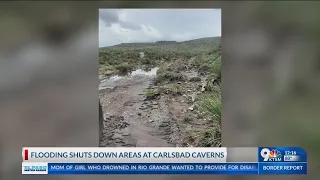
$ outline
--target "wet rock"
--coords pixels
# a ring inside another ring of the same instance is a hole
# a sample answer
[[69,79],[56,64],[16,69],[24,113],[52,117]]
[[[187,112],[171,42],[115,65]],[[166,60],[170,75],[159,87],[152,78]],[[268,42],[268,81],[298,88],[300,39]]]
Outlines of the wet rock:
[[194,102],[195,102],[196,94],[197,93],[195,93],[191,95],[191,101]]
[[144,106],[143,106],[138,109],[143,110],[145,110],[149,108],[145,106]]
[[115,139],[119,139],[119,140],[123,139],[123,136],[121,134],[115,133],[112,138]]
[[[125,143],[124,142],[122,139],[115,139],[115,142],[118,143],[120,143],[115,146],[117,147],[121,147],[121,143]],[[117,146],[117,145],[118,145],[119,146]]]
[[191,82],[200,82],[201,80],[201,78],[199,77],[192,77],[188,80]]
[[169,123],[167,122],[163,122],[163,123],[158,126],[161,127],[168,127],[169,125]]
[[131,134],[128,132],[123,132],[122,136],[129,136]]
[[189,107],[188,110],[193,111],[194,109],[194,105],[193,105]]
[[208,83],[204,82],[202,83],[201,92],[205,91],[206,87],[206,84]]
[[115,132],[117,134],[122,134],[123,133],[120,129],[116,129]]
[[205,85],[203,85],[201,91],[202,92],[206,91],[205,90]]
[[126,128],[129,124],[125,122],[121,123],[120,123],[116,126],[120,129]]

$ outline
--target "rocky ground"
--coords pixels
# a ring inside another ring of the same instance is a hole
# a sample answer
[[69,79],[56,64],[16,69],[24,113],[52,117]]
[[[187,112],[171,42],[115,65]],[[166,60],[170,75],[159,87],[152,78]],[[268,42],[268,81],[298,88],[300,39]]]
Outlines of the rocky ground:
[[100,82],[99,95],[103,107],[104,117],[104,126],[103,137],[100,141],[100,146],[113,147],[151,147],[190,146],[183,141],[190,130],[203,129],[207,121],[200,119],[194,109],[194,102],[197,94],[201,93],[204,82],[204,78],[200,78],[194,71],[184,72],[188,80],[181,82],[174,82],[174,84],[185,89],[183,93],[172,94],[168,93],[162,93],[151,98],[147,98],[143,92],[167,88],[170,84],[158,86],[153,82],[155,75],[140,75],[120,77],[116,76]]

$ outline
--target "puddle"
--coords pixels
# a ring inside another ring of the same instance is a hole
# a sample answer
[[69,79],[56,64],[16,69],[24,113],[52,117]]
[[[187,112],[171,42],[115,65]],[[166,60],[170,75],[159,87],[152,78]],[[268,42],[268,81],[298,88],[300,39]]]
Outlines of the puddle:
[[115,81],[120,79],[124,76],[114,75],[116,76],[112,76],[109,78],[104,79],[100,82],[102,83],[108,81]]
[[156,73],[159,68],[158,67],[154,67],[156,68],[153,68],[149,71],[141,70],[143,69],[138,69],[134,71],[133,71],[127,75],[122,76],[120,75],[115,75],[105,79],[100,82],[99,89],[111,88],[114,87],[115,83],[120,80],[123,79],[132,79],[129,77],[140,76],[138,75],[152,76],[156,75]]
[[145,71],[141,69],[137,69],[137,70],[131,72],[130,74],[131,76],[142,75],[151,76],[156,75],[156,73],[159,68],[158,67],[154,67],[156,68],[153,68],[149,71]]

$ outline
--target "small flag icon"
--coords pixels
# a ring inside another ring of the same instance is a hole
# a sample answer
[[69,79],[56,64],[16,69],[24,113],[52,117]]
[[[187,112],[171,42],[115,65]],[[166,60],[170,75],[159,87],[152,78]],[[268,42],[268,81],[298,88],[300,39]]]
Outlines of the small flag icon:
[[25,149],[24,152],[24,160],[28,160],[28,149]]

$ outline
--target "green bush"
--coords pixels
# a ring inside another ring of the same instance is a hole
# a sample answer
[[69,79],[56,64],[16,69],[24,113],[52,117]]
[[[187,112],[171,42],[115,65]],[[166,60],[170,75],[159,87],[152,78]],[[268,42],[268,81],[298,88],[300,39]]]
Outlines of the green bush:
[[212,70],[211,72],[215,75],[217,79],[220,79],[221,77],[221,56],[217,58],[213,63]]
[[183,141],[183,145],[191,145],[197,147],[221,147],[221,128],[219,127],[208,127],[201,131],[196,132],[192,131],[187,131]]
[[199,109],[203,112],[208,116],[209,120],[214,121],[220,124],[221,122],[221,106],[222,108],[221,97],[220,92],[212,95],[205,95],[201,101],[198,105]]
[[199,99],[199,103],[197,107],[201,112],[205,113],[204,118],[209,119],[208,123],[209,121],[208,127],[201,131],[191,131],[187,133],[184,140],[186,144],[190,144],[197,147],[220,147],[221,145],[221,91],[216,90],[216,92],[204,95]]

